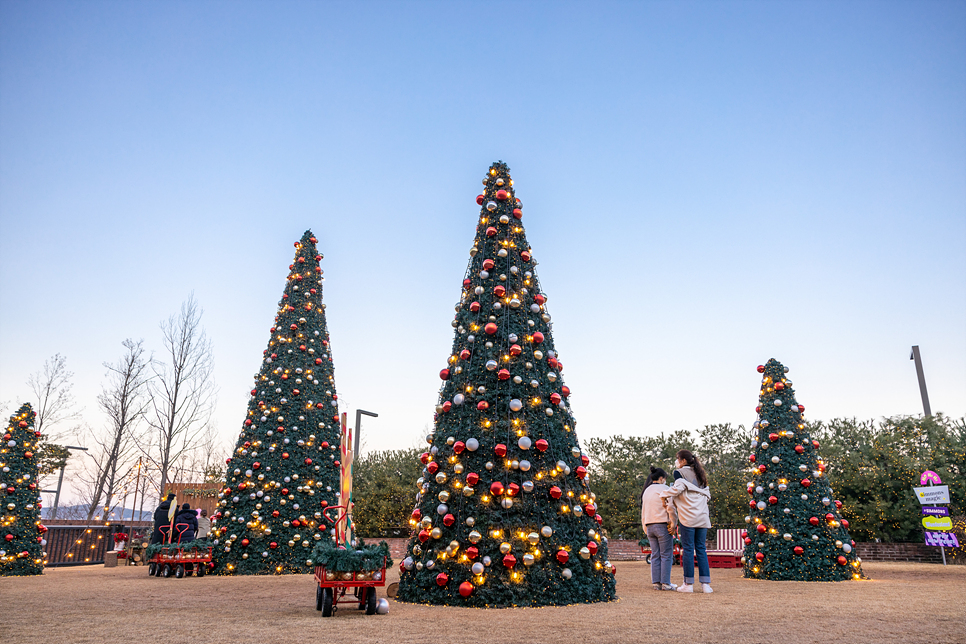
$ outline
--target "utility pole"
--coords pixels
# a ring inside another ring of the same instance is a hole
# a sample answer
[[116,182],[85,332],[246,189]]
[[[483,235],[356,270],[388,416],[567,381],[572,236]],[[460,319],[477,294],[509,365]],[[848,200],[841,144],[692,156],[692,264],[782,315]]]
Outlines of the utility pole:
[[924,410],[924,414],[927,418],[932,415],[927,392],[919,347],[918,345],[913,345],[911,351],[910,360],[914,360],[916,368],[921,396]]
[[362,416],[365,415],[371,417],[378,417],[377,413],[370,412],[365,410],[357,409],[356,412],[356,433],[354,455],[355,460],[358,460],[361,440],[361,428]]
[[[66,465],[66,458],[60,470],[58,482],[56,490],[41,490],[45,493],[55,493],[55,498],[49,517],[50,521],[56,519],[62,487]],[[74,450],[88,451],[88,448],[72,446],[64,446],[65,449]]]

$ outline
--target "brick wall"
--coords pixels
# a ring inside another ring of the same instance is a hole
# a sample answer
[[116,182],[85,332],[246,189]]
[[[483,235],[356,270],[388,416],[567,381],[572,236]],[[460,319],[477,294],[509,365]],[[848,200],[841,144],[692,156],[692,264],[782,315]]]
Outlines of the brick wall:
[[[939,548],[919,543],[856,543],[856,552],[863,561],[895,561],[929,563],[942,563],[942,556]],[[947,562],[952,563],[951,558],[947,552]]]

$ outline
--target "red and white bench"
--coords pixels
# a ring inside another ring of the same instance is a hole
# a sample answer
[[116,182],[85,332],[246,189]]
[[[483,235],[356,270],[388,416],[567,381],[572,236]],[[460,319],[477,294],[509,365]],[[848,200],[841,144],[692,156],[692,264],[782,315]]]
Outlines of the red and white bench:
[[741,559],[744,549],[744,543],[741,535],[742,529],[717,529],[716,548],[707,552],[710,568],[742,568]]

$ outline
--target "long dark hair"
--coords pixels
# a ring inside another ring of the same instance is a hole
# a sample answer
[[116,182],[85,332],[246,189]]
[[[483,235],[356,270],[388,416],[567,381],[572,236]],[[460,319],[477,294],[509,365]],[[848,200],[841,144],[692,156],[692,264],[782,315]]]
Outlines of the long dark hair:
[[695,455],[691,451],[684,449],[677,451],[676,458],[685,462],[687,466],[691,467],[695,474],[698,484],[702,487],[707,487],[708,483],[706,473],[703,467]]
[[658,479],[663,478],[667,479],[667,474],[662,468],[651,466],[650,469],[650,473],[646,480],[645,484],[644,489],[645,490],[651,485],[657,482]]

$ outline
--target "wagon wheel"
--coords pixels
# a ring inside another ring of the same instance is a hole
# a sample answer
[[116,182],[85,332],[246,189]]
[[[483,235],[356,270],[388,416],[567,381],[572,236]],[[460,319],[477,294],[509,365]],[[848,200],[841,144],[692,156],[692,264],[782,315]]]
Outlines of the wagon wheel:
[[157,572],[157,565],[155,562],[151,562],[148,566],[148,572],[149,576],[155,576]]
[[161,576],[166,579],[172,575],[172,568],[170,564],[164,564],[161,570]]
[[359,587],[355,589],[355,594],[358,599],[358,609],[363,611],[366,607],[367,597],[367,593],[369,589],[364,587]]
[[197,565],[197,577],[204,577],[207,571],[207,566],[205,562],[202,562]]
[[333,612],[333,588],[322,588],[322,617],[330,617]]
[[194,570],[197,564],[188,563],[185,567],[185,576],[189,577],[193,575],[194,574]]
[[377,598],[376,597],[376,590],[373,586],[372,588],[367,588],[366,615],[372,615],[376,613]]
[[646,563],[650,564],[651,562],[651,554],[647,554],[645,559]]
[[178,580],[179,579],[183,578],[185,575],[185,567],[183,564],[179,564],[176,569],[175,572],[175,576]]
[[321,611],[323,607],[323,590],[321,586],[317,587],[316,604],[316,610]]

